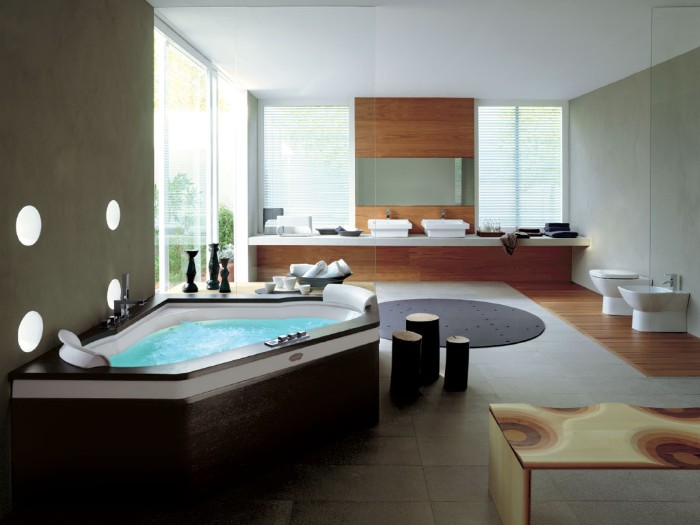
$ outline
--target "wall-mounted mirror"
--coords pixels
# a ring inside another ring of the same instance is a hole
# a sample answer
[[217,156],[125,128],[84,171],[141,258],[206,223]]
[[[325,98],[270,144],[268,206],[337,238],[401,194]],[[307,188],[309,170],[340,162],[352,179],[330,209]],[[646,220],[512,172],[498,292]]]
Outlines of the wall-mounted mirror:
[[357,158],[355,162],[356,202],[357,206],[378,205],[401,205],[406,206],[425,205],[459,206],[474,205],[474,158]]

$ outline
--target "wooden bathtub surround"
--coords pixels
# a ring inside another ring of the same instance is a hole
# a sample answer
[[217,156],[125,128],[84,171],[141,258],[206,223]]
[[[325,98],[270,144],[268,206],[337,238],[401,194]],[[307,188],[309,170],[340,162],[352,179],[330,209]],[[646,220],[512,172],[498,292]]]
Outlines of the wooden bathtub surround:
[[426,219],[441,219],[441,209],[445,211],[445,219],[461,219],[471,225],[466,233],[474,233],[475,228],[474,222],[475,218],[474,206],[404,206],[379,205],[375,206],[356,206],[355,211],[355,222],[356,228],[365,230],[365,233],[370,233],[368,226],[368,220],[373,219],[386,219],[386,209],[389,208],[391,213],[391,219],[406,219],[412,222],[412,227],[408,234],[425,234],[424,230],[421,225],[421,220]]
[[349,264],[354,274],[345,282],[362,281],[503,281],[508,283],[529,282],[549,283],[553,282],[570,283],[572,252],[572,247],[547,247],[519,246],[512,256],[508,256],[500,246],[324,246],[311,245],[289,246],[271,246],[259,245],[257,249],[257,280],[262,281],[270,280],[272,276],[286,274],[291,263],[313,263],[319,260],[332,261],[342,258]]
[[700,408],[684,408],[674,409],[641,407],[619,403],[603,403],[596,405],[577,408],[547,408],[524,404],[490,404],[489,433],[489,491],[505,525],[526,525],[530,523],[530,487],[531,471],[538,469],[651,469],[700,469]]
[[414,158],[445,157],[474,157],[474,99],[466,98],[355,98],[355,131],[356,157],[379,158],[409,157]]

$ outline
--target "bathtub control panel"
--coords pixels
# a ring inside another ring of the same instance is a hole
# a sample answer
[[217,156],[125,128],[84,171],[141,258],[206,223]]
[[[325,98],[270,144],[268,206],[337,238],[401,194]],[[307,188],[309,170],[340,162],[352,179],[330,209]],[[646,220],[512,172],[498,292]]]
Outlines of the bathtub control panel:
[[306,339],[309,337],[306,331],[299,331],[294,333],[284,334],[279,336],[275,339],[269,340],[264,343],[266,345],[270,347],[276,347],[289,344],[295,343],[302,340]]

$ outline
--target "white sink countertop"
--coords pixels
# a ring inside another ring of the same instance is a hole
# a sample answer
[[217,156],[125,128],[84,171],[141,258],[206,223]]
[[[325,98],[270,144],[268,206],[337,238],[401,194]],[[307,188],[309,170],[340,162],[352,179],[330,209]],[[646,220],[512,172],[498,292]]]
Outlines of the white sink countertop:
[[[374,237],[369,234],[363,234],[357,237],[347,237],[335,235],[316,235],[301,237],[282,237],[275,235],[258,235],[250,237],[247,244],[257,246],[294,246],[310,245],[327,246],[466,246],[503,246],[499,237],[481,237],[474,234],[456,238],[443,238],[429,237],[423,234],[413,234],[403,238],[380,238]],[[524,246],[552,247],[557,246],[572,246],[585,247],[589,246],[591,241],[589,237],[565,238],[552,238],[544,236],[525,239],[519,239],[517,245]]]

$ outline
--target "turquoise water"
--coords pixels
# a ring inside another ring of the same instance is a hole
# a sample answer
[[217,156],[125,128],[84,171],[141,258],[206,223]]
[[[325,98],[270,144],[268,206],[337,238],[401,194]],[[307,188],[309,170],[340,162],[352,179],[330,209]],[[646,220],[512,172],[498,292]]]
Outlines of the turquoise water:
[[305,331],[330,325],[340,321],[321,318],[289,318],[285,319],[234,319],[196,322],[185,322],[150,334],[119,354],[110,358],[111,365],[115,367],[136,367],[175,363],[218,353],[228,350],[273,339],[280,335],[303,330]]

